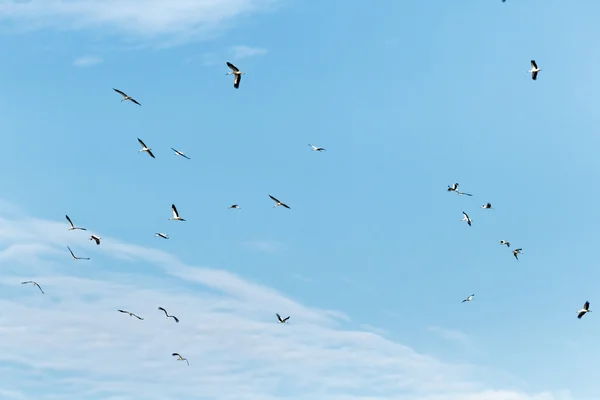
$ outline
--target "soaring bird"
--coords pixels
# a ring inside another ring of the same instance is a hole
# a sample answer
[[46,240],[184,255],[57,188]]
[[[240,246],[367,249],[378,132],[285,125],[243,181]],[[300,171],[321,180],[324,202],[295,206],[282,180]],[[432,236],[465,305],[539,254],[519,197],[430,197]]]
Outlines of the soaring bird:
[[472,194],[467,193],[459,191],[458,188],[459,184],[458,183],[454,183],[452,186],[448,185],[448,189],[447,190],[448,192],[452,192],[452,191],[456,193],[460,196],[464,195],[468,196],[472,196]]
[[129,311],[119,309],[118,311],[122,313],[129,314],[130,317],[135,317],[139,319],[140,320],[144,320],[144,318],[140,317],[137,315]]
[[74,225],[68,215],[65,215],[65,216],[68,221],[70,226],[69,230],[86,230],[86,228],[78,227],[74,226]]
[[528,72],[532,74],[532,80],[536,80],[537,78],[537,74],[542,70],[540,69],[539,69],[535,61],[536,60],[531,60],[531,64],[532,68]]
[[491,203],[487,202],[489,203],[485,203],[487,204],[481,206],[481,208],[488,209],[492,209],[492,207]]
[[190,157],[186,156],[184,153],[173,148],[171,148],[175,153],[175,155],[178,155],[183,157],[187,159],[190,159]]
[[242,75],[246,73],[240,71],[236,66],[229,62],[226,62],[227,65],[232,71],[226,74],[227,75],[234,75],[234,88],[238,89],[239,87],[240,82],[241,78],[241,74]]
[[21,283],[24,284],[32,284],[38,287],[38,289],[42,292],[40,293],[44,294],[44,292],[41,287],[37,282],[33,281],[25,281]]
[[137,138],[138,142],[142,145],[142,149],[138,150],[138,152],[146,152],[153,158],[155,158],[151,150],[151,148],[148,148],[145,144],[141,139]]
[[89,240],[94,240],[98,246],[99,244],[100,246],[100,243],[101,237],[100,237],[96,235],[91,235]]
[[472,301],[473,298],[475,294],[472,294],[462,301],[462,303]]
[[323,152],[321,151],[326,151],[326,149],[321,147],[317,147],[310,144],[308,144],[312,149],[314,151]]
[[141,106],[141,104],[134,99],[123,92],[117,89],[115,89],[113,88],[114,91],[122,95],[123,97],[124,98],[120,101],[124,101],[128,100],[131,101],[136,104]]
[[232,205],[227,208],[232,209],[241,209],[241,207],[239,205],[235,204]]
[[593,310],[589,310],[589,305],[590,305],[589,301],[586,301],[582,309],[578,311],[578,315],[577,318],[581,319],[585,314],[592,311]]
[[510,242],[504,240],[500,240],[500,244],[503,245],[507,245],[505,246],[510,247]]
[[179,319],[176,317],[172,315],[169,315],[166,310],[162,307],[158,307],[158,310],[160,310],[164,312],[166,316],[166,318],[173,318],[177,324],[178,322],[179,324]]
[[173,204],[172,203],[172,207],[173,217],[168,219],[170,220],[185,221],[185,219],[181,218],[178,213],[176,206]]
[[169,238],[168,234],[162,233],[155,233],[155,237],[160,237],[164,239],[169,239]]
[[521,252],[522,248],[520,248],[518,249],[513,250],[513,254],[516,259],[518,260],[519,258],[518,259],[518,254],[524,254]]
[[286,317],[287,318],[283,318],[279,315],[281,314],[276,313],[276,315],[280,323],[285,323],[289,320],[290,316]]
[[462,221],[466,221],[469,226],[472,226],[472,221],[470,217],[463,211],[462,214],[463,212],[463,217]]
[[290,209],[290,207],[280,201],[276,198],[271,195],[268,196],[277,204],[274,207],[282,206],[288,209]]
[[189,367],[189,361],[185,358],[184,358],[178,353],[172,353],[172,356],[177,356],[178,358],[177,360],[183,361],[184,359],[187,363]]
[[69,246],[67,246],[74,260],[90,260],[90,258],[79,257],[75,256],[75,255],[72,250],[71,250]]

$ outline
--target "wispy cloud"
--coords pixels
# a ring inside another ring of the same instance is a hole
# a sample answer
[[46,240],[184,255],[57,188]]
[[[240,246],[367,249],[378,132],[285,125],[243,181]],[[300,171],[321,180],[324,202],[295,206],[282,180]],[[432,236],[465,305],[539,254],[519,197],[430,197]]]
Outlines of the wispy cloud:
[[267,49],[257,47],[243,46],[234,46],[230,49],[231,51],[231,57],[235,60],[257,56],[261,56],[267,54]]
[[86,67],[98,64],[103,62],[103,59],[99,57],[93,56],[84,56],[76,59],[73,63],[74,66],[81,67]]
[[[475,382],[473,368],[445,363],[374,333],[343,328],[348,318],[341,312],[306,306],[270,288],[253,283],[227,271],[187,264],[170,253],[129,243],[107,236],[99,247],[89,242],[85,233],[66,231],[65,223],[31,218],[12,219],[0,216],[0,258],[3,262],[3,272],[0,278],[0,373],[2,377],[1,398],[28,400],[146,399],[187,398],[226,400],[275,400],[284,384],[290,399],[325,398],[336,400],[373,400],[396,399],[421,400],[566,400],[571,398],[547,393],[532,395],[510,391],[492,391],[485,382]],[[70,260],[65,248],[66,242],[83,249],[93,260],[83,262]],[[45,295],[19,284],[21,280],[35,278],[45,290]],[[179,325],[167,319],[156,309],[160,305],[181,319]],[[277,324],[275,312],[291,315],[293,324]],[[143,322],[116,311],[120,308],[130,310],[145,318]],[[175,360],[171,352],[179,352],[190,360],[190,366]],[[136,272],[140,263],[155,274]],[[15,250],[26,248],[30,258]]]
[[269,8],[281,0],[146,0],[142,2],[138,0],[32,0],[25,2],[1,1],[0,6],[0,20],[18,22],[17,26],[23,29],[33,30],[50,27],[65,30],[102,29],[111,34],[118,32],[137,39],[166,39],[180,41],[196,38],[227,26],[230,21],[238,17],[269,9]]

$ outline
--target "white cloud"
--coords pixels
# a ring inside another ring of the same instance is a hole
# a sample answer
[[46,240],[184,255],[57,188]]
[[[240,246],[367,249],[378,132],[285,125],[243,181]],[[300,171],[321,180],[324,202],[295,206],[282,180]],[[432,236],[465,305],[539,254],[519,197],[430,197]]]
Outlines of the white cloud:
[[27,2],[13,2],[1,1],[0,6],[0,19],[16,21],[18,26],[24,29],[38,29],[51,27],[63,30],[72,29],[92,29],[105,28],[107,32],[119,32],[138,39],[168,39],[178,41],[196,38],[200,35],[210,33],[227,25],[228,22],[238,17],[269,9],[280,0],[134,0],[31,0]]
[[[227,271],[187,265],[173,254],[128,243],[106,236],[99,247],[88,241],[86,232],[67,232],[66,221],[56,222],[31,218],[15,219],[0,217],[0,259],[4,268],[0,280],[0,374],[2,381],[1,398],[23,400],[89,400],[98,398],[116,400],[183,398],[227,400],[275,400],[285,388],[285,397],[295,400],[314,398],[341,400],[564,400],[571,399],[548,393],[531,395],[510,391],[491,391],[485,382],[474,382],[474,368],[445,363],[374,333],[343,328],[348,317],[340,312],[308,307],[274,290],[248,281]],[[73,261],[65,248],[69,243],[92,257],[90,261]],[[19,282],[33,278],[45,289],[45,295]],[[160,305],[181,319],[179,325],[168,319],[156,308]],[[276,323],[275,312],[291,315],[290,325]],[[142,321],[117,312],[118,308],[130,310],[146,319]],[[190,367],[171,356],[171,352],[179,352],[190,360]]]
[[267,49],[255,47],[245,46],[233,46],[231,49],[231,55],[233,59],[237,60],[250,57],[259,56],[265,55],[267,53]]
[[84,56],[76,59],[73,63],[74,66],[83,67],[85,67],[95,65],[103,62],[103,59],[99,57],[93,56]]

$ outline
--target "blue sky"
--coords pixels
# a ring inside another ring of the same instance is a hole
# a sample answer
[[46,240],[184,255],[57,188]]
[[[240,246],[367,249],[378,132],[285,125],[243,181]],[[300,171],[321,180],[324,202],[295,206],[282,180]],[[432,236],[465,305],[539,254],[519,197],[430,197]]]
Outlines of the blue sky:
[[[597,47],[599,4],[590,0],[568,2],[556,0],[370,1],[338,2],[263,0],[146,1],[143,7],[136,0],[0,1],[0,45],[3,49],[0,132],[0,168],[3,172],[0,205],[0,398],[11,400],[120,400],[176,398],[230,400],[312,399],[355,400],[586,400],[600,398],[594,367],[600,351],[596,338],[600,323],[594,312],[577,321],[576,312],[587,299],[595,309],[598,279],[596,245],[598,148],[597,77],[583,69],[600,63]],[[225,61],[231,61],[247,73],[236,91]],[[523,249],[519,262],[499,242],[502,238]],[[455,181],[474,197],[459,197],[445,189]],[[534,83],[527,72],[531,58],[543,69]],[[89,232],[67,232],[66,214]],[[138,137],[154,150],[155,160],[139,152]],[[123,101],[111,88],[124,90],[143,105]],[[180,325],[164,319],[158,305],[181,318]],[[30,278],[40,282],[46,294],[19,283]],[[173,202],[186,222],[169,221]],[[146,318],[139,322],[115,311],[128,309]],[[274,208],[269,193],[287,203],[292,209]],[[277,324],[274,313],[292,315],[288,326]],[[91,261],[72,261],[66,245]],[[189,368],[170,356],[177,351],[190,360]],[[472,228],[461,221],[463,209],[474,219]],[[103,238],[100,247],[87,239],[92,232]],[[185,152],[191,160],[172,155],[171,146]],[[322,154],[309,150],[308,143],[327,148]],[[169,233],[170,241],[154,237],[154,232]],[[462,305],[461,300],[474,292],[475,300]],[[495,210],[479,208],[489,200]],[[242,210],[227,209],[236,202]]]

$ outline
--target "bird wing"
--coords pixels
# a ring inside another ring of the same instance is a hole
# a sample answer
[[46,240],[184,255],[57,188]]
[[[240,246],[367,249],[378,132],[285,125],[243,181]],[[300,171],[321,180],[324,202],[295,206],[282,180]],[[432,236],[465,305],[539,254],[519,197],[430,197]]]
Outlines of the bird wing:
[[471,196],[473,195],[468,193],[462,192],[457,191],[457,193],[459,193],[461,195]]
[[238,72],[239,70],[238,68],[231,63],[230,62],[226,62],[227,66],[235,72]]
[[281,317],[277,312],[276,315],[279,321],[282,322],[283,322],[282,318]]
[[172,356],[179,356],[180,358],[180,354],[178,353],[172,353]]
[[40,290],[43,295],[44,293],[44,292],[40,285],[36,282],[33,282],[35,286],[37,286],[39,290]]
[[288,209],[289,209],[291,208],[287,205],[283,203],[279,203],[282,204],[280,205]]
[[144,318],[137,316],[139,315],[133,314],[131,314],[140,320],[144,320]]
[[464,211],[462,212],[463,214],[466,218],[467,219],[469,219],[468,213],[467,215]]
[[533,68],[538,69],[537,65],[535,61],[536,60],[531,60],[531,64]]
[[532,72],[532,80],[536,80],[538,72],[537,71],[533,71],[535,72]]
[[149,151],[148,149],[147,153],[153,158],[155,158],[155,157],[150,149]]
[[508,242],[506,242],[507,247],[510,247],[510,243]]
[[167,311],[163,308],[162,307],[158,307],[158,310],[160,310],[164,312],[167,317],[168,315]]
[[189,367],[189,360],[188,362],[187,358],[181,358],[186,361],[186,362]]
[[139,102],[132,98],[130,98],[131,101],[136,104],[141,106],[141,104]]
[[241,79],[241,74],[236,74],[234,80],[234,88],[238,89]]
[[125,97],[127,97],[127,95],[123,92],[117,89],[113,88],[114,91],[120,94]]
[[74,226],[71,220],[68,215],[65,215],[65,216],[69,223],[72,228],[74,228]]
[[119,312],[124,313],[129,313],[129,312],[124,310],[118,309]]
[[515,253],[517,253],[521,252],[522,248],[519,248],[513,251],[517,252]]
[[178,212],[175,205],[173,203],[172,205],[172,209],[174,217],[178,218],[179,216]]
[[585,312],[580,312],[577,317],[579,319],[581,319],[584,314],[585,316]]
[[76,259],[77,258],[72,251],[68,245],[68,248],[70,252],[74,259],[75,258]]
[[22,284],[34,283],[32,282],[34,281],[26,281],[22,282]]
[[147,148],[147,147],[143,141],[141,139],[137,138],[138,142],[145,148]]
[[586,310],[589,310],[589,305],[590,305],[589,301],[585,301],[587,302],[585,303],[583,308]]
[[89,257],[85,258],[87,257],[77,257],[77,259],[84,260],[90,260],[90,258]]
[[175,316],[169,316],[171,317],[176,321],[174,322],[179,323],[179,319]]
[[282,322],[287,322],[285,321],[289,320],[290,316],[289,316],[285,318],[284,318]]
[[280,201],[276,198],[271,195],[269,195],[270,198],[277,203],[280,203]]

